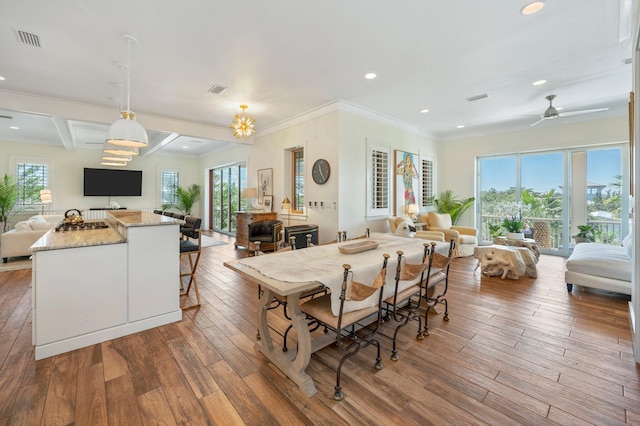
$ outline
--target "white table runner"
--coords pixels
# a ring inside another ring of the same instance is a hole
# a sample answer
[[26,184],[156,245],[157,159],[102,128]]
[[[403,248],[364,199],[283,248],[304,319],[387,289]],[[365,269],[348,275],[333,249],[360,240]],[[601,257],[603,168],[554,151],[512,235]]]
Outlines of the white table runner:
[[[340,301],[339,299],[343,277],[343,264],[349,264],[355,281],[369,285],[373,282],[383,263],[383,254],[388,253],[390,257],[387,267],[387,277],[383,298],[393,296],[395,284],[395,273],[397,266],[397,250],[403,250],[406,261],[413,264],[421,262],[424,250],[423,243],[432,241],[421,239],[400,237],[388,234],[372,233],[370,239],[379,243],[377,249],[351,254],[341,254],[337,247],[357,242],[353,240],[340,243],[330,244],[242,259],[237,262],[255,270],[265,276],[279,281],[295,283],[315,281],[329,287],[332,293],[332,313],[338,316]],[[357,302],[349,301],[345,303],[345,312],[351,311],[373,306],[377,303],[377,292],[365,300]],[[436,252],[447,255],[449,243],[436,242]],[[418,281],[401,281],[399,292]]]

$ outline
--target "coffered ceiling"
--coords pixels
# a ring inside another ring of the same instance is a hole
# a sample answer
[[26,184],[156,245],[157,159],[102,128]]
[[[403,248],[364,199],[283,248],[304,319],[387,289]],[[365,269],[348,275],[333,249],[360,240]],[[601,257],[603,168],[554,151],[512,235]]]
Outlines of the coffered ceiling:
[[[0,121],[0,140],[59,145],[69,149],[100,149],[109,124],[118,118],[123,74],[118,64],[127,62],[127,46],[122,34],[132,34],[138,41],[132,52],[131,108],[148,132],[151,143],[144,154],[201,155],[237,142],[228,126],[242,103],[256,120],[257,136],[299,115],[338,100],[442,140],[529,128],[549,105],[544,96],[555,93],[554,106],[565,111],[605,108],[609,110],[541,122],[538,127],[624,114],[631,85],[631,0],[548,0],[540,13],[526,17],[519,12],[526,1],[502,0],[451,2],[430,0],[390,2],[363,0],[309,2],[286,0],[192,0],[188,2],[149,0],[100,2],[87,0],[61,1],[25,0],[1,3],[0,14]],[[19,37],[20,31],[37,37],[27,44]],[[227,88],[218,95],[208,92],[215,84]],[[542,78],[548,82],[538,87],[531,84]],[[373,80],[363,78],[370,71],[378,75]],[[487,94],[475,102],[467,99]]]

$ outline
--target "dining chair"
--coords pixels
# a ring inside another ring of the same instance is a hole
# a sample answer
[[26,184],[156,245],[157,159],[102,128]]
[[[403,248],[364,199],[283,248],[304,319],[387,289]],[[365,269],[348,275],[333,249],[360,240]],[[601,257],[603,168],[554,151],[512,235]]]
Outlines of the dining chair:
[[[397,337],[400,330],[404,327],[412,320],[417,320],[421,323],[421,316],[419,312],[423,299],[427,297],[427,290],[429,286],[429,275],[431,263],[435,252],[435,242],[429,243],[424,242],[423,245],[424,249],[421,263],[417,264],[411,264],[407,262],[402,251],[397,251],[398,257],[395,278],[395,283],[394,294],[384,301],[384,308],[386,312],[384,319],[386,322],[392,319],[398,324],[394,331],[392,339],[392,347],[391,360],[396,361],[399,359],[397,348]],[[403,290],[399,290],[401,281],[414,281],[416,282]],[[422,328],[420,323],[418,330]]]
[[[329,294],[314,298],[301,305],[301,311],[309,317],[313,318],[336,334],[336,345],[341,351],[346,353],[341,359],[337,368],[333,399],[339,401],[345,397],[341,385],[341,371],[346,361],[357,354],[361,348],[371,345],[377,346],[377,354],[374,366],[378,371],[383,368],[380,354],[381,350],[379,342],[375,337],[381,320],[381,309],[383,297],[383,288],[385,284],[387,265],[390,255],[384,254],[382,267],[371,285],[359,283],[353,280],[353,273],[349,264],[343,264],[343,280],[341,288],[339,313],[336,317],[331,310],[331,295]],[[349,312],[344,312],[345,301],[362,301],[372,296],[377,292],[377,305]],[[356,332],[355,327],[358,323],[377,314],[377,316],[373,321],[374,327],[363,327]]]
[[[433,293],[426,296],[426,301],[427,305],[424,315],[424,329],[418,332],[418,340],[422,339],[430,334],[427,321],[428,314],[431,309],[435,310],[438,304],[444,304],[445,308],[443,319],[445,321],[449,321],[448,307],[448,303],[445,297],[448,289],[449,278],[449,274],[451,262],[456,255],[456,240],[452,237],[447,256],[442,255],[437,252],[433,254],[433,258],[430,264],[430,268],[437,268],[438,271],[430,275],[428,289],[433,289]],[[439,294],[436,285],[444,283],[443,288]]]
[[[180,228],[180,296],[187,298],[193,284],[196,297],[196,303],[189,306],[182,307],[183,310],[199,307],[201,303],[197,281],[196,272],[200,257],[201,251],[201,219],[189,216],[184,217],[185,224]],[[187,270],[183,272],[182,265],[182,260],[185,256],[188,260],[189,266]],[[190,277],[185,290],[184,277]]]

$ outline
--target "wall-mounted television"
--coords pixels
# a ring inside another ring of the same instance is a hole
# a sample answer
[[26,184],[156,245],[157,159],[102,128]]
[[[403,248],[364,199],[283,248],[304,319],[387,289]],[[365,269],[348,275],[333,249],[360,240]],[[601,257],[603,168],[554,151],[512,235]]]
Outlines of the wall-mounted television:
[[142,196],[142,170],[128,170],[106,169],[84,168],[84,196]]

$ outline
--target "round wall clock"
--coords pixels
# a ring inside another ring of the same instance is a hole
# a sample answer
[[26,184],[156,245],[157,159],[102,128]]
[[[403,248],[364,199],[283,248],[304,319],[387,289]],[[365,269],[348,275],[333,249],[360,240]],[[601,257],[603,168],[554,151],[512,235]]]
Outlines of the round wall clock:
[[330,174],[330,166],[327,160],[323,159],[317,159],[313,165],[312,172],[312,177],[315,183],[321,185],[326,183],[329,178]]

